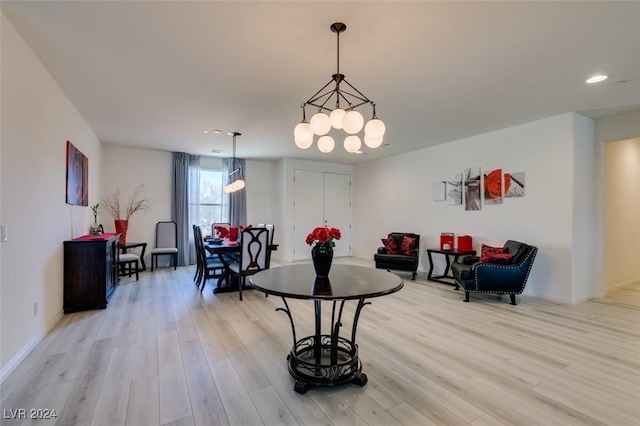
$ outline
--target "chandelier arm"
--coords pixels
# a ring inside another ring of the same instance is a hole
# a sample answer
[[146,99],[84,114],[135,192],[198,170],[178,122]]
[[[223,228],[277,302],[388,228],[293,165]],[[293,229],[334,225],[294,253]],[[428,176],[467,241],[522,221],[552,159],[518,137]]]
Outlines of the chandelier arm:
[[[330,100],[334,93],[339,92],[339,91],[333,89],[320,95],[308,101],[308,104],[323,108],[326,103]],[[321,106],[316,103],[320,101],[325,97],[327,98],[323,101]]]
[[352,85],[345,79],[343,79],[344,82],[356,92],[361,96],[359,97],[355,95],[351,94],[349,95],[356,97],[357,97],[362,100],[368,102],[372,102],[371,100],[367,98],[367,96],[362,93],[356,88]]
[[[310,104],[315,101],[319,98],[325,95],[318,96],[321,92],[325,90],[334,80],[332,79],[327,83],[306,101],[305,104]],[[334,90],[336,89],[332,89],[332,91]]]
[[[350,108],[353,108],[352,104],[356,101],[360,101],[359,105],[357,106],[362,105],[366,103],[371,103],[370,99],[364,98],[363,98],[355,94],[345,91],[339,91],[340,95],[350,106]],[[354,99],[349,99],[349,97],[353,98]]]

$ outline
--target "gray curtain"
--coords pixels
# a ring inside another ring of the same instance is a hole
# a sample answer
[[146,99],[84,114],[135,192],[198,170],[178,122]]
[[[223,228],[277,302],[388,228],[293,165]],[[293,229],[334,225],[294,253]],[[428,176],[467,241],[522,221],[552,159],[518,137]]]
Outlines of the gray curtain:
[[193,240],[192,224],[198,224],[199,183],[200,156],[174,152],[173,157],[172,208],[172,220],[177,223],[178,243],[178,265],[183,266],[195,264],[196,260],[195,247]]
[[[246,220],[246,188],[226,195],[229,207],[229,222],[232,226],[247,225]],[[245,160],[237,158],[227,158],[224,163],[226,171],[227,179],[225,185],[234,181],[237,179],[243,179],[246,183],[245,174]],[[239,170],[231,175],[228,175],[234,171],[234,170]]]

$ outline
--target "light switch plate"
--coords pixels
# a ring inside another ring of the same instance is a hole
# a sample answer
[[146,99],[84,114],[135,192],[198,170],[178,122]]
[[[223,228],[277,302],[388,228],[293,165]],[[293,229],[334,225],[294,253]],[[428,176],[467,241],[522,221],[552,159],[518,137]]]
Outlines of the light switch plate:
[[4,242],[8,241],[8,235],[7,226],[5,225],[1,225],[1,241]]

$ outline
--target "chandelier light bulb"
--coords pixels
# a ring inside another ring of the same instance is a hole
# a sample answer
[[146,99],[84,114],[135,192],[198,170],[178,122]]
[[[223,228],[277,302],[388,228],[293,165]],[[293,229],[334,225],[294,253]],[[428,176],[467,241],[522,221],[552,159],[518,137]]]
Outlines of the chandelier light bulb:
[[239,190],[244,188],[245,186],[245,181],[241,179],[240,179],[236,181],[237,189]]
[[225,185],[223,189],[224,192],[226,193],[230,193],[232,192],[231,187],[231,185]]
[[295,142],[298,147],[302,149],[305,149],[312,145],[313,139],[313,133],[309,124],[310,123],[302,122],[298,123],[294,129],[294,134]]
[[342,125],[345,132],[352,135],[358,133],[363,127],[364,123],[364,119],[361,113],[355,110],[351,110],[345,114]]
[[350,135],[345,138],[344,143],[344,147],[347,152],[351,153],[355,153],[360,150],[361,145],[361,141],[359,137],[354,135]]
[[343,109],[337,108],[331,112],[330,116],[331,125],[333,128],[338,129],[338,130],[343,128],[343,120],[346,113]]
[[312,117],[310,121],[310,127],[314,134],[321,136],[327,134],[331,128],[331,122],[329,116],[323,113],[319,112]]
[[380,138],[384,136],[386,129],[385,125],[381,120],[377,118],[373,118],[366,123],[365,130],[365,135],[369,135],[370,137],[375,139]]
[[332,151],[334,149],[335,145],[334,139],[330,136],[323,136],[319,138],[318,143],[318,149],[323,153],[328,153]]
[[313,138],[311,135],[311,137],[305,140],[306,139],[300,139],[296,137],[294,140],[297,147],[301,149],[306,149],[310,147],[313,143]]
[[369,134],[365,134],[364,138],[364,142],[366,146],[373,149],[378,147],[382,144],[383,140],[383,137],[381,136],[378,138],[371,137]]

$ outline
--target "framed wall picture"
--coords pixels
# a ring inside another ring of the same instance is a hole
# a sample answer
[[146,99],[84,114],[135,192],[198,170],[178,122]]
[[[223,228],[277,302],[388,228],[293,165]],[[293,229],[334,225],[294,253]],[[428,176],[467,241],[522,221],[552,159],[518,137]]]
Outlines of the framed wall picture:
[[69,141],[67,141],[66,172],[66,204],[88,206],[88,158],[84,155]]

